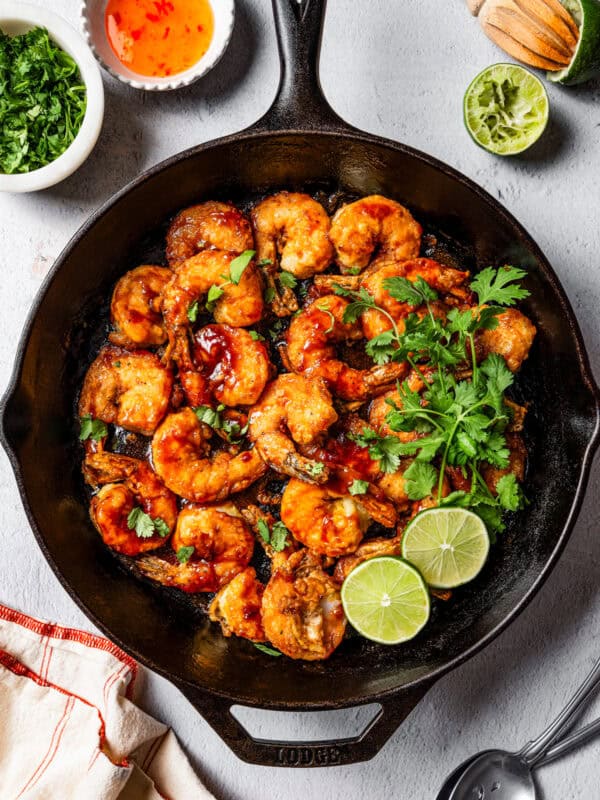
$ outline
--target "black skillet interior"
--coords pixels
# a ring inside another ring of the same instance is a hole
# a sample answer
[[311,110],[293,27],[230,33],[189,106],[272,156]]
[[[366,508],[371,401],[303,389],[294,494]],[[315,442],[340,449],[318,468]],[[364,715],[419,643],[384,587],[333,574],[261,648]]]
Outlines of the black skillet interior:
[[[529,599],[557,557],[578,508],[599,422],[597,396],[575,319],[554,273],[528,234],[493,199],[457,173],[413,150],[333,124],[329,131],[247,132],[189,151],[148,173],[91,220],[61,256],[38,300],[21,343],[14,380],[5,399],[3,433],[30,520],[42,548],[65,588],[102,629],[136,658],[176,682],[201,707],[206,693],[233,702],[264,707],[312,709],[356,705],[420,684],[425,688],[435,677],[464,659],[501,629]],[[527,433],[531,452],[526,490],[531,502],[526,510],[514,516],[481,575],[447,604],[439,604],[428,627],[411,644],[386,648],[356,637],[347,640],[326,663],[310,663],[266,657],[245,640],[223,638],[196,607],[134,580],[104,546],[89,522],[79,466],[72,406],[78,382],[98,338],[98,323],[115,279],[126,270],[148,259],[163,238],[165,222],[180,208],[203,199],[222,198],[240,201],[283,188],[365,195],[378,192],[406,204],[427,230],[437,233],[449,252],[471,269],[510,263],[525,267],[531,296],[523,308],[539,328],[536,343],[518,381],[516,400],[532,400]],[[280,14],[287,0],[273,0]]]

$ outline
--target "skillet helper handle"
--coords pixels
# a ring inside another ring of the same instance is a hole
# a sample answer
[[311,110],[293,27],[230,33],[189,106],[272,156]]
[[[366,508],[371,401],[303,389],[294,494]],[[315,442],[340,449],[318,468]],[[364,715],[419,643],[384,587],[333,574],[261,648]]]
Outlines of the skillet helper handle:
[[350,128],[331,108],[323,94],[319,78],[319,61],[322,31],[327,0],[272,0],[281,69],[279,86],[275,100],[265,115],[252,126],[250,130],[319,130],[346,131]]
[[298,768],[340,766],[366,761],[374,757],[426,693],[430,686],[420,687],[392,698],[376,701],[381,707],[364,730],[357,737],[339,740],[296,742],[259,739],[252,736],[231,712],[232,704],[230,700],[205,694],[200,691],[180,686],[183,693],[230,748],[236,756],[245,762],[262,766]]

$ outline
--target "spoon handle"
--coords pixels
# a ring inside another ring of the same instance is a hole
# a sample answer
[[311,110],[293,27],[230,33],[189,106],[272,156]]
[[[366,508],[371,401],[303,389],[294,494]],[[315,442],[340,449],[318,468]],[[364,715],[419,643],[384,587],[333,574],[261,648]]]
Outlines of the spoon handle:
[[600,732],[600,719],[597,719],[576,732],[567,737],[549,749],[536,764],[536,767],[544,766],[554,760],[564,755],[593,737]]
[[534,740],[526,744],[519,754],[531,767],[541,758],[548,747],[557,739],[561,732],[567,730],[574,720],[576,714],[595,688],[600,682],[600,659],[598,659],[589,674],[566,706],[550,725]]

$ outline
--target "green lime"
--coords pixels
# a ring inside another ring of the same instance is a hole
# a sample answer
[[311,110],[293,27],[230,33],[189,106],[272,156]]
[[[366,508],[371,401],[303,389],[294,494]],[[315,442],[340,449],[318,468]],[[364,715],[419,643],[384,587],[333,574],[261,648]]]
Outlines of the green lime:
[[401,558],[390,556],[380,556],[365,561],[350,572],[342,585],[341,596],[343,607],[349,622],[364,637],[383,644],[397,644],[412,639],[426,624],[430,615],[430,599],[426,584],[417,570]]
[[490,543],[486,527],[480,517],[472,512],[461,508],[444,507],[427,509],[415,517],[405,530],[402,540],[402,554],[405,559],[415,565],[429,585],[436,588],[447,589],[459,586],[473,579],[481,570],[485,562],[489,551]]
[[549,105],[545,88],[539,79],[523,67],[513,64],[498,63],[488,67],[476,76],[465,93],[463,104],[465,125],[474,141],[488,151],[501,156],[519,154],[532,145],[542,134],[548,121]]
[[579,37],[575,52],[570,64],[564,70],[548,72],[546,77],[551,81],[569,85],[581,83],[600,74],[600,0],[560,0],[562,4],[574,19],[579,29]]

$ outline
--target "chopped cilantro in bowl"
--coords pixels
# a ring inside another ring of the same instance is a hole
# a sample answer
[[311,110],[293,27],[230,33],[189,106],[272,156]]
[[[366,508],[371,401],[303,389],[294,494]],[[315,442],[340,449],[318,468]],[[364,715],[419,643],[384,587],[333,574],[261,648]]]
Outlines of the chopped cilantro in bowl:
[[51,40],[47,30],[39,26],[20,35],[9,36],[0,29],[0,171],[5,174],[30,172],[51,163],[71,145],[81,127],[86,109],[86,88],[75,60]]
[[56,184],[73,173],[85,160],[94,148],[101,129],[104,112],[104,91],[99,66],[91,50],[79,33],[57,14],[45,8],[5,0],[0,6],[0,192],[27,192],[40,190]]

